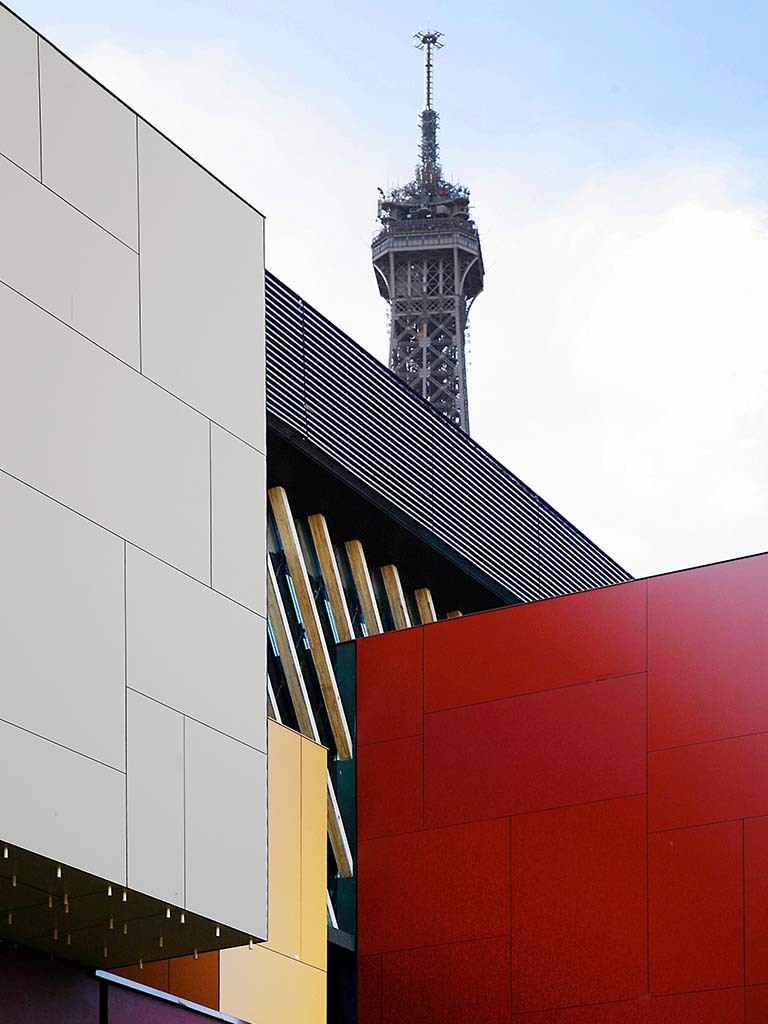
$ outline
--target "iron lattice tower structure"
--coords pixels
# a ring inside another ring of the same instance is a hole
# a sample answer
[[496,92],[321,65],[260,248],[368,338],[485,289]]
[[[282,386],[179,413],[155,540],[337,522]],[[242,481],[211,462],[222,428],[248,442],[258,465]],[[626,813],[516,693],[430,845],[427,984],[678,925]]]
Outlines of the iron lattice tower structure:
[[478,230],[469,215],[469,189],[445,180],[440,165],[437,135],[439,118],[433,104],[433,52],[443,46],[439,31],[417,32],[414,44],[424,51],[425,106],[420,115],[421,142],[414,181],[380,196],[377,210],[381,226],[372,243],[373,262],[380,293],[390,305],[390,369],[464,431],[469,432],[466,374],[465,338],[470,306],[483,287],[484,270]]

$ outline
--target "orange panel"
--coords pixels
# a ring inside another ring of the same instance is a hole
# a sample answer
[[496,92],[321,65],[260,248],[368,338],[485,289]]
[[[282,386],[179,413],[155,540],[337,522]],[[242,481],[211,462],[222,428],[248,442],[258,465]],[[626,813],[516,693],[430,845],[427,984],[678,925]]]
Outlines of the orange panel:
[[327,919],[326,898],[327,876],[327,749],[303,738],[301,750],[302,757],[301,794],[301,961],[325,971],[327,959]]
[[197,960],[192,956],[174,958],[169,961],[169,992],[188,1000],[218,1010],[219,1006],[219,951],[200,953]]
[[112,973],[136,982],[165,992],[169,991],[169,960],[160,960],[147,963],[141,968],[136,965],[115,969]]
[[301,958],[302,913],[301,909],[302,789],[302,739],[299,734],[270,720],[268,726],[268,938],[266,946],[294,958]]

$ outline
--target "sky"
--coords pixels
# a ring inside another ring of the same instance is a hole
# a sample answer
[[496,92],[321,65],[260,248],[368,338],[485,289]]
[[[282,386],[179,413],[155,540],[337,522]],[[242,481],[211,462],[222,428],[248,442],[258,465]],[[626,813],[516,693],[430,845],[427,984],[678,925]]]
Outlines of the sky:
[[295,2],[289,7],[254,0],[131,0],[11,0],[18,13],[267,215],[267,266],[383,361],[387,355],[386,307],[375,284],[369,246],[375,227],[377,189],[404,183],[413,175],[422,97],[422,56],[410,45],[416,29],[438,28],[446,43],[435,59],[442,163],[447,176],[469,186],[484,253],[485,289],[471,313],[468,382],[472,436],[637,577],[768,550],[768,65],[765,60],[768,6],[761,2],[709,0],[580,0],[439,2],[415,10],[412,3]]

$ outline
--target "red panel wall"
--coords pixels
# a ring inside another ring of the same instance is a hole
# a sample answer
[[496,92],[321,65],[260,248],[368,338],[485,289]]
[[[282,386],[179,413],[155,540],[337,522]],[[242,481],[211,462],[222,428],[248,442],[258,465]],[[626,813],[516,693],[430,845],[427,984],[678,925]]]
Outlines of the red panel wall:
[[497,1024],[768,1024],[768,555],[755,557],[376,637],[358,642],[358,743],[360,1023]]

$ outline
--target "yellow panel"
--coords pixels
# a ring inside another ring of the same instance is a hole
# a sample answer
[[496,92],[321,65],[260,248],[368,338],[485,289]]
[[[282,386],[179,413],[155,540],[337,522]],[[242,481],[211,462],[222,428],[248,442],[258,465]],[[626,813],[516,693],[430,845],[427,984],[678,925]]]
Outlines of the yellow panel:
[[302,740],[299,734],[270,720],[268,727],[268,946],[292,958],[301,956],[302,915],[301,910],[301,862]]
[[327,752],[324,748],[306,739],[302,739],[302,771],[301,778],[302,800],[302,850],[301,867],[302,887],[301,910],[301,960],[325,971],[327,959],[327,918],[326,899],[327,877]]
[[253,951],[245,947],[220,951],[220,1011],[248,1021],[263,1021],[272,1024],[326,1024],[326,976],[324,972],[261,946],[254,946]]

